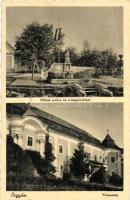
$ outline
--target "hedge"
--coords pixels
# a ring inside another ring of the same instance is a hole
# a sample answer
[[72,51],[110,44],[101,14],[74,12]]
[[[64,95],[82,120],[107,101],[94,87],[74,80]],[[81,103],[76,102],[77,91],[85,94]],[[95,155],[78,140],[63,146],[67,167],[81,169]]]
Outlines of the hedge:
[[121,191],[124,189],[121,187],[117,187],[110,185],[94,183],[88,183],[81,181],[77,180],[73,180],[63,181],[62,179],[50,178],[45,179],[41,177],[33,177],[17,176],[17,177],[14,175],[7,175],[7,190],[10,191]]

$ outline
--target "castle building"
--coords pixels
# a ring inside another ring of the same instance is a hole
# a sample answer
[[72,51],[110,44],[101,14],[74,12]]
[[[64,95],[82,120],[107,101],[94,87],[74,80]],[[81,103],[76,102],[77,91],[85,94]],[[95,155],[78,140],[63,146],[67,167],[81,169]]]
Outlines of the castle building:
[[21,107],[21,105],[17,104],[7,104],[7,134],[11,134],[13,138],[15,143],[22,147],[24,149],[32,150],[37,151],[43,156],[45,140],[45,135],[49,133],[50,139],[51,144],[52,142],[53,148],[53,152],[56,158],[54,162],[56,169],[56,176],[62,177],[64,172],[68,172],[69,170],[70,158],[72,157],[75,147],[76,149],[80,138],[84,141],[85,151],[88,153],[91,165],[91,170],[93,171],[103,166],[107,169],[108,175],[112,175],[113,172],[123,177],[122,170],[122,149],[116,145],[115,141],[111,137],[108,133],[105,138],[102,142],[90,134],[83,130],[59,118],[30,105]]

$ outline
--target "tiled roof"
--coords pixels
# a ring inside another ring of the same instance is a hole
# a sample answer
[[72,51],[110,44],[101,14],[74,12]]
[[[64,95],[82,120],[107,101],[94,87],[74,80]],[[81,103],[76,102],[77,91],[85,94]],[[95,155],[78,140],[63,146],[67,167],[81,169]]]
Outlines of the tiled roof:
[[7,107],[7,113],[10,114],[20,115],[21,116],[26,115],[26,112],[28,109],[32,112],[30,113],[34,113],[34,116],[37,116],[41,121],[46,122],[48,123],[49,127],[56,130],[60,132],[63,132],[64,130],[64,133],[70,136],[80,139],[80,138],[87,142],[97,146],[101,147],[101,143],[100,140],[97,139],[85,131],[73,125],[68,122],[61,119],[55,116],[37,108],[32,106],[28,106],[27,104],[8,104]]
[[6,41],[6,47],[10,53],[14,53],[14,48],[10,45],[12,44],[8,44],[10,43]]
[[107,148],[111,148],[119,150],[121,150],[121,148],[117,146],[115,142],[108,133],[105,138],[102,142],[103,147]]
[[63,131],[63,129],[65,133],[69,135],[77,138],[81,138],[85,141],[93,144],[99,146],[101,146],[101,144],[100,140],[97,139],[85,131],[73,125],[66,121],[64,121],[64,120],[54,116],[54,115],[48,113],[35,107],[30,106],[32,107],[28,108],[35,113],[41,120],[49,122],[48,123],[50,128],[56,129],[58,131]]
[[47,123],[49,127],[55,130],[57,130],[57,135],[59,131],[60,133],[64,132],[66,135],[74,137],[80,139],[80,138],[87,142],[88,143],[92,144],[101,148],[109,148],[116,149],[122,151],[124,150],[122,149],[116,145],[115,141],[113,140],[109,134],[108,134],[102,142],[87,132],[77,127],[66,121],[55,116],[37,108],[30,105],[24,104],[20,104],[16,103],[18,104],[7,104],[7,113],[8,115],[13,114],[23,116],[29,115],[33,116],[37,116],[40,120]]

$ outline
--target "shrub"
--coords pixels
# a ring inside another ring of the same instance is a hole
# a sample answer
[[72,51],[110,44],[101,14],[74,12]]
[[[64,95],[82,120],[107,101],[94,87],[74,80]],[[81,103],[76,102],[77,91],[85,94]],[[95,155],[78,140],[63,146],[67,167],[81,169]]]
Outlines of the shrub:
[[116,186],[122,186],[123,184],[123,178],[117,174],[115,173],[113,173],[109,180],[110,183]]
[[66,181],[71,180],[71,179],[73,175],[70,173],[64,173],[63,176],[63,180]]
[[33,165],[32,160],[29,155],[25,152],[23,152],[23,153],[19,160],[19,167],[21,175],[24,175],[26,177],[32,177],[34,173],[34,169]]
[[[21,174],[25,173],[28,174],[29,176],[33,174],[33,166],[32,162],[30,158],[26,153],[26,152],[22,150],[22,149],[19,145],[15,144],[12,137],[8,135],[7,138],[7,152],[6,156],[7,170],[7,174]],[[26,172],[27,170],[27,173]]]
[[7,169],[6,167],[7,173],[7,178],[6,176],[7,182],[7,188],[10,187],[12,188],[15,183],[17,182],[16,189],[18,188],[18,183],[22,188],[23,178],[28,180],[29,178],[33,176],[34,170],[31,158],[30,158],[26,152],[22,150],[22,148],[13,142],[13,138],[11,136],[7,136],[7,153],[6,157]]
[[97,72],[93,75],[93,78],[100,78],[100,74],[101,73]]
[[123,189],[115,186],[106,185],[97,183],[87,183],[82,181],[76,180],[72,180],[66,181],[66,182],[60,179],[53,179],[47,178],[47,180],[46,180],[40,177],[29,177],[27,178],[23,176],[18,176],[10,175],[8,176],[7,189],[9,191],[48,191],[120,191]]
[[[86,78],[90,78],[94,75],[95,71],[95,69],[85,69],[84,71],[80,71],[73,74],[74,78],[79,79],[81,79],[85,77]],[[78,67],[77,66],[77,68],[78,68]]]
[[92,175],[90,179],[90,182],[100,183],[104,184],[108,183],[108,177],[107,172],[106,172],[104,167],[102,167]]
[[42,158],[39,152],[30,150],[26,150],[26,153],[31,157],[32,161],[34,167],[41,176],[43,176],[45,170],[44,169],[45,162],[44,158]]
[[63,73],[60,73],[48,72],[48,79],[47,77],[48,80],[55,79],[64,79],[65,77]]

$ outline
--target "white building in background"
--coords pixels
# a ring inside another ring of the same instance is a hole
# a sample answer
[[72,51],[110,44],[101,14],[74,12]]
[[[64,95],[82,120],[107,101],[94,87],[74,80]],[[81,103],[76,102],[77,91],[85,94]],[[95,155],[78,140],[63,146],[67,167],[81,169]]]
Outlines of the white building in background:
[[13,71],[15,66],[15,65],[14,62],[15,64],[14,57],[14,49],[7,41],[6,44],[6,67],[7,71]]
[[24,149],[27,149],[37,151],[43,156],[45,140],[45,135],[49,133],[50,139],[51,144],[52,143],[53,147],[53,151],[56,158],[54,164],[56,167],[56,175],[60,177],[65,173],[69,171],[69,161],[73,154],[74,149],[76,148],[80,138],[84,139],[85,149],[89,156],[92,170],[98,169],[102,166],[105,166],[108,172],[108,175],[112,175],[113,171],[121,176],[123,175],[122,162],[122,149],[116,145],[115,141],[111,137],[108,133],[105,138],[102,142],[91,135],[85,131],[65,121],[41,110],[35,107],[29,106],[24,106],[24,108],[18,104],[7,104],[7,117],[8,125],[7,134],[12,134],[10,135],[14,138],[14,142],[20,146]]

